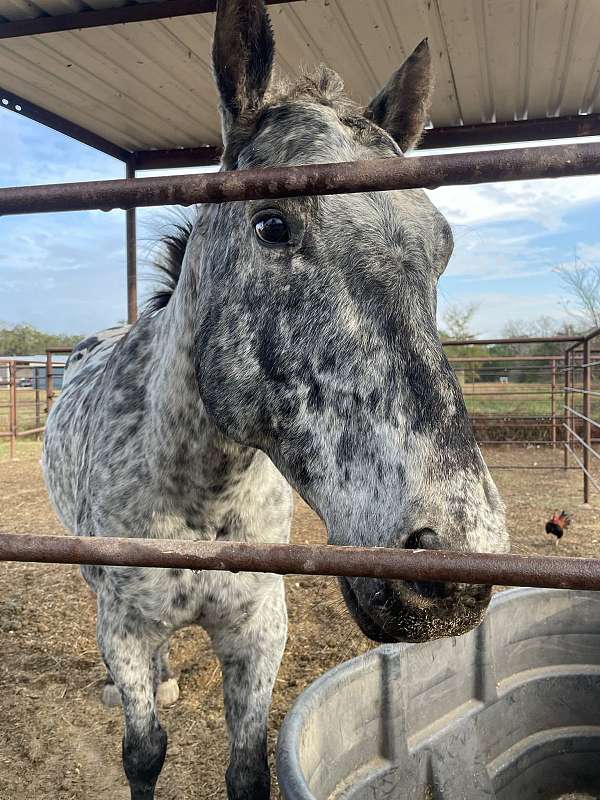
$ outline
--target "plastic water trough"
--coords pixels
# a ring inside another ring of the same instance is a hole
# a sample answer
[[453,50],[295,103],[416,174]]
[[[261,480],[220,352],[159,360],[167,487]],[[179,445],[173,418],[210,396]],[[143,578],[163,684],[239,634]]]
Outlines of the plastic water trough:
[[546,589],[514,589],[496,594],[484,623],[465,636],[412,645],[386,645],[336,667],[303,691],[286,718],[279,736],[277,772],[284,800],[490,800],[547,800],[564,796],[600,798],[600,593]]

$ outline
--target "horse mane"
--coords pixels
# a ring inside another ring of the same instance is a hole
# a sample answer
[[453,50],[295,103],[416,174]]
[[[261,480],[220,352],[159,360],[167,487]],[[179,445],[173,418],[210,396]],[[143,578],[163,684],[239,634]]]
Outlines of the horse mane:
[[158,284],[147,300],[144,311],[149,314],[162,310],[167,306],[176,288],[181,274],[184,257],[195,220],[184,216],[181,220],[170,222],[167,230],[158,239],[158,255],[154,258],[153,266]]

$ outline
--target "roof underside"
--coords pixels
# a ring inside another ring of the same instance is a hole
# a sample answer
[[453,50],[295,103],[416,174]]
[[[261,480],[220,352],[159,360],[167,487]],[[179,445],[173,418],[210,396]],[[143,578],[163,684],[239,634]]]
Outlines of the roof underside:
[[[595,113],[600,112],[600,0],[370,0],[303,0],[269,7],[278,49],[278,66],[285,73],[295,74],[298,65],[328,64],[342,74],[349,92],[357,101],[366,102],[425,35],[429,37],[437,79],[431,122],[436,127]],[[210,48],[215,14],[205,13],[174,18],[8,38],[0,38],[0,86],[11,92],[130,151],[220,145],[217,101],[210,68]],[[112,0],[0,0],[0,15],[4,22],[121,6]]]

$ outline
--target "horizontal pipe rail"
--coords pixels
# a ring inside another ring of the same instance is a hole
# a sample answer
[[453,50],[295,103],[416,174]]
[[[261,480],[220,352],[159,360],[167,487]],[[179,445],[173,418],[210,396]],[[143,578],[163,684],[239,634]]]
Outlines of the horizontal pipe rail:
[[0,560],[68,564],[82,564],[257,572],[262,573],[320,575],[432,581],[448,581],[478,584],[600,590],[600,559],[541,557],[504,554],[462,553],[454,551],[343,547],[328,545],[268,544],[251,544],[232,542],[156,540],[133,538],[50,536],[26,534],[0,534]]
[[600,392],[596,391],[587,390],[582,388],[574,387],[567,387],[562,390],[572,393],[577,393],[579,394],[600,397]]
[[575,409],[569,406],[563,405],[563,408],[575,414],[584,421],[588,422],[597,427],[600,427],[600,421],[596,421],[584,415]]
[[[562,335],[543,337],[518,337],[483,339],[477,339],[475,338],[446,340],[442,342],[443,346],[488,345],[503,344],[526,344],[533,343],[574,342],[573,348],[579,346],[583,340],[581,335],[576,334],[574,335]],[[528,356],[516,356],[520,359],[526,359]],[[477,356],[475,360],[481,360]]]
[[583,342],[585,342],[589,341],[594,338],[600,336],[600,327],[594,329],[585,335],[583,337]]
[[475,424],[481,423],[485,424],[490,423],[501,425],[505,424],[510,427],[517,421],[520,425],[528,424],[535,425],[548,425],[552,423],[553,418],[550,414],[536,415],[517,415],[513,416],[508,413],[505,415],[500,413],[496,416],[492,415],[479,415],[475,412],[471,417],[471,421]]
[[593,448],[567,424],[563,422],[563,427],[575,438],[576,438],[583,447],[584,448],[589,451],[591,455],[600,460],[600,454]]
[[[313,195],[420,188],[435,188],[446,185],[464,185],[488,182],[560,177],[566,175],[584,175],[600,173],[600,143],[590,143],[403,158],[389,158],[352,162],[257,169],[196,175],[151,177],[121,180],[6,188],[0,190],[0,215],[120,208],[178,204],[183,205]],[[552,337],[552,341],[581,341],[581,337]]]
[[472,422],[475,428],[489,428],[487,427],[506,429],[518,428],[520,429],[525,428],[544,429],[551,428],[553,424],[553,421],[545,422],[527,422],[523,421],[516,423],[505,423],[504,421],[500,421],[483,423],[476,419],[471,419]]
[[549,389],[545,391],[505,391],[501,390],[493,391],[486,391],[474,392],[468,391],[463,393],[465,398],[466,399],[477,396],[502,397],[523,396],[539,395],[550,396],[553,392]]
[[568,467],[548,466],[544,466],[512,465],[501,465],[489,464],[487,465],[490,470],[524,470],[563,471],[565,469],[578,470],[578,467]]
[[[562,360],[563,355],[531,356],[524,355],[518,356],[499,356],[491,354],[487,354],[480,356],[473,356],[465,357],[453,356],[448,358],[448,362],[483,362],[496,361],[500,362],[525,361],[555,361]],[[456,342],[443,342],[444,345],[449,344],[454,345]],[[536,367],[536,369],[543,369],[544,367]],[[517,370],[519,367],[515,367]]]
[[552,439],[536,440],[530,440],[524,439],[514,440],[483,440],[477,439],[477,444],[480,445],[494,446],[513,445],[521,445],[525,447],[529,445],[552,445]]
[[571,446],[565,441],[563,444],[568,451],[575,460],[579,466],[581,470],[588,478],[594,487],[600,492],[600,486],[595,480],[591,473],[587,470],[583,462],[580,460]]
[[22,431],[18,431],[16,434],[17,437],[23,437],[44,432],[45,428],[43,427],[38,427],[31,429]]

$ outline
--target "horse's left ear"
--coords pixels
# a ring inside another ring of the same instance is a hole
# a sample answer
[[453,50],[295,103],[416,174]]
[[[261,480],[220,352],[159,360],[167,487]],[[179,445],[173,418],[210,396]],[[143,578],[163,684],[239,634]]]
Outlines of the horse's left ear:
[[258,110],[268,87],[271,78],[274,53],[274,39],[264,0],[218,0],[213,45],[213,64],[214,74],[220,96],[223,125],[223,138],[227,141],[229,130],[238,119]]
[[404,152],[418,143],[427,120],[433,89],[433,75],[430,52],[427,39],[424,39],[404,63],[392,76],[388,82],[371,101],[365,112],[366,118],[372,120],[392,136]]

